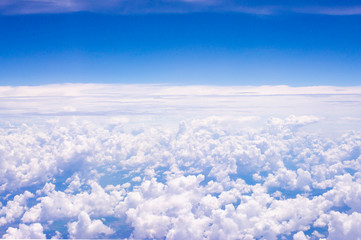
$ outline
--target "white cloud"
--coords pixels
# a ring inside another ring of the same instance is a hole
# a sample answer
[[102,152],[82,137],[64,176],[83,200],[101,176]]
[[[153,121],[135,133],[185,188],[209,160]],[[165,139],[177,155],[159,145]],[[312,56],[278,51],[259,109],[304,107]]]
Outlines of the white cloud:
[[83,211],[93,215],[94,216],[110,216],[114,215],[114,209],[124,197],[125,191],[123,187],[116,187],[104,189],[94,181],[89,181],[88,185],[91,189],[90,193],[85,191],[74,195],[60,191],[53,190],[49,192],[44,196],[37,199],[41,201],[28,210],[22,217],[22,221],[27,223],[30,222],[44,221],[63,219],[71,218],[79,215]]
[[[3,107],[0,112],[3,116],[33,116],[63,116],[106,115],[114,117],[122,117],[136,113],[138,117],[143,114],[145,115],[162,113],[162,116],[173,115],[180,120],[192,116],[207,116],[216,113],[222,116],[228,115],[240,117],[256,116],[281,117],[293,114],[302,115],[321,115],[320,108],[323,116],[333,116],[359,118],[357,106],[344,108],[344,102],[359,101],[360,87],[298,87],[278,86],[246,87],[234,86],[230,87],[224,86],[177,86],[155,85],[112,85],[90,84],[63,84],[61,85],[50,85],[31,87],[0,87],[0,93]],[[63,109],[71,109],[71,111]]]
[[23,213],[27,210],[27,200],[30,198],[34,197],[34,195],[28,191],[26,191],[22,194],[18,195],[16,195],[12,201],[7,201],[7,204],[0,209],[0,226],[10,223],[14,222],[17,218],[21,217]]
[[72,177],[67,179],[65,182],[65,183],[69,183],[69,185],[67,189],[66,188],[65,192],[73,193],[75,191],[79,190],[80,188],[83,184],[80,179],[78,174],[76,172]]
[[[295,89],[286,86],[268,87],[178,87],[143,85],[139,86],[75,85],[50,86],[9,88],[0,86],[0,93],[5,97],[19,100],[19,104],[10,106],[10,100],[3,100],[11,114],[0,124],[0,184],[1,188],[0,223],[7,231],[5,236],[44,236],[44,228],[55,236],[86,237],[158,238],[181,239],[252,239],[256,238],[275,239],[282,237],[298,239],[354,237],[358,232],[357,220],[361,211],[361,133],[358,128],[337,137],[315,131],[329,121],[335,126],[340,122],[332,122],[348,111],[345,116],[358,115],[354,108],[331,112],[335,109],[342,109],[343,100],[357,100],[359,88],[316,87]],[[60,116],[72,100],[75,111],[70,114],[90,113],[86,116]],[[324,102],[323,95],[313,98],[316,93],[326,94],[328,99],[338,100],[331,107]],[[317,227],[328,227],[328,233],[317,233]],[[37,102],[37,96],[49,97],[47,102]],[[115,109],[128,110],[127,114],[112,113]],[[246,114],[237,113],[236,108],[251,110]],[[106,106],[102,102],[111,97],[115,101]],[[68,225],[68,232],[58,228],[59,224]],[[315,106],[299,106],[310,100]],[[103,116],[98,116],[106,107],[109,111]],[[48,96],[53,94],[60,97],[55,101]],[[27,102],[21,99],[29,93]],[[30,113],[27,119],[19,118]]]
[[297,233],[293,235],[293,239],[296,240],[305,240],[310,239],[303,233],[305,232],[300,231],[298,232]]
[[15,228],[11,227],[7,229],[6,234],[3,235],[2,238],[7,239],[46,239],[46,237],[44,233],[43,232],[43,228],[41,224],[39,223],[34,223],[30,225],[21,224],[20,223],[19,228]]
[[332,211],[329,216],[329,221],[328,225],[329,233],[328,239],[332,240],[341,239],[353,239],[357,240],[361,238],[361,214],[356,212],[353,213],[349,215],[348,214],[336,212]]
[[359,6],[346,6],[344,7],[314,7],[302,8],[298,8],[292,9],[296,12],[304,13],[309,14],[318,14],[325,15],[342,16],[357,15],[361,15],[361,7]]
[[102,223],[102,221],[98,220],[91,220],[88,214],[84,212],[80,212],[77,222],[73,222],[68,224],[68,231],[71,239],[72,238],[76,239],[85,238],[97,238],[101,236],[106,236],[111,234],[115,232],[113,230]]

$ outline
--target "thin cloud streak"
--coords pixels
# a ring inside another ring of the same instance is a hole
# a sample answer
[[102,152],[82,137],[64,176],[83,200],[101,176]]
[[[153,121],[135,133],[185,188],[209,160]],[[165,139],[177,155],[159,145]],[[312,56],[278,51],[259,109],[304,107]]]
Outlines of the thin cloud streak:
[[155,4],[151,2],[145,1],[112,0],[99,2],[100,1],[70,0],[61,1],[55,0],[16,0],[12,1],[4,0],[0,2],[0,14],[7,15],[44,14],[66,13],[77,12],[84,12],[107,13],[127,15],[128,14],[151,14],[174,13],[211,12],[232,12],[255,15],[275,15],[289,12],[293,13],[308,14],[331,15],[336,16],[361,15],[361,6],[341,6],[337,7],[329,6],[310,6],[300,7],[280,5],[251,5],[253,6],[228,2],[222,2],[215,0],[208,1],[204,0],[188,0],[162,1]]
[[351,7],[333,8],[326,7],[322,8],[318,8],[300,9],[295,9],[295,12],[303,13],[308,14],[318,14],[327,15],[340,16],[357,15],[361,15],[361,6],[353,6],[355,7]]

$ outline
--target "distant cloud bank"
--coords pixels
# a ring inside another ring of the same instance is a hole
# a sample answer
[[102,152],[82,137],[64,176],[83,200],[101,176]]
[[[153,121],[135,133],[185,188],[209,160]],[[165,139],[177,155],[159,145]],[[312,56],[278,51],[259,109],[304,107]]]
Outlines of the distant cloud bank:
[[11,239],[36,238],[117,238],[144,239],[155,238],[178,239],[331,239],[357,239],[361,234],[361,142],[360,115],[361,87],[339,87],[327,86],[294,88],[286,86],[241,87],[137,85],[62,84],[31,87],[0,87],[1,108],[0,135],[0,236]]

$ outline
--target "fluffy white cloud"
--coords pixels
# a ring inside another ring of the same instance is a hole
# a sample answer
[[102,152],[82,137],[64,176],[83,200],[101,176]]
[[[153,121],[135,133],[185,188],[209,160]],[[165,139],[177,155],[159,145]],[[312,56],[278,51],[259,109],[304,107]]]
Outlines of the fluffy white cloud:
[[[334,141],[297,130],[300,125],[314,122],[317,118],[292,116],[283,120],[273,118],[262,129],[237,130],[228,125],[229,118],[214,117],[182,122],[178,128],[144,128],[140,131],[133,128],[100,126],[84,121],[68,123],[51,122],[42,129],[47,134],[35,131],[38,127],[22,126],[12,131],[28,139],[26,147],[36,145],[37,152],[27,151],[24,145],[16,145],[30,157],[47,151],[54,160],[42,159],[37,162],[28,161],[26,156],[20,166],[16,161],[7,163],[10,169],[27,169],[24,175],[19,175],[20,182],[5,177],[6,186],[26,187],[35,181],[44,183],[51,179],[55,181],[65,173],[71,173],[69,178],[59,183],[66,188],[61,192],[53,183],[48,183],[36,192],[37,203],[27,210],[25,202],[15,206],[16,213],[3,216],[4,224],[20,219],[26,223],[70,220],[82,213],[95,217],[115,217],[126,220],[134,229],[131,235],[136,238],[160,238],[165,236],[169,238],[201,238],[205,236],[216,238],[244,236],[275,238],[280,235],[309,229],[319,216],[329,211],[333,207],[349,206],[353,211],[359,211],[360,184],[358,174],[348,175],[349,169],[358,170],[360,135],[356,131]],[[312,197],[313,192],[327,183],[331,189],[319,197]],[[115,177],[106,188],[97,182],[106,179],[107,175]],[[305,194],[295,197],[288,197],[286,190]],[[47,178],[36,171],[47,171],[55,169]],[[42,161],[46,162],[49,168],[35,167]],[[8,211],[13,204],[9,201],[2,211]],[[72,229],[77,229],[79,220],[71,223]],[[32,135],[41,136],[41,145],[38,139]],[[246,183],[242,178],[257,184]],[[77,230],[71,230],[75,237]],[[28,198],[34,195],[27,193]],[[22,181],[26,177],[30,181]]]
[[105,236],[114,233],[114,231],[110,228],[103,224],[102,221],[98,220],[91,220],[88,214],[84,212],[81,212],[78,217],[78,221],[77,222],[73,222],[68,224],[68,231],[71,239],[72,238],[78,239],[81,238],[97,238],[101,236]]
[[298,232],[297,233],[293,235],[293,239],[296,240],[305,240],[310,239],[303,233],[305,232],[300,231]]
[[[4,237],[27,236],[45,236],[43,232],[52,237],[91,238],[113,237],[118,238],[219,239],[276,239],[284,237],[298,239],[353,237],[357,235],[361,200],[361,133],[357,128],[338,137],[317,131],[318,127],[326,125],[331,111],[321,95],[316,99],[314,108],[302,107],[296,109],[308,115],[295,116],[291,107],[314,99],[313,94],[322,93],[339,102],[338,108],[346,101],[351,101],[359,89],[325,87],[296,89],[283,86],[273,87],[246,88],[212,87],[118,86],[94,85],[61,85],[56,88],[52,86],[30,87],[8,88],[0,87],[0,95],[14,97],[20,103],[13,106],[13,115],[0,124],[0,189],[1,193],[0,218]],[[246,116],[233,111],[238,107],[244,110],[251,109]],[[36,96],[49,97],[49,102],[37,102]],[[132,110],[130,115],[112,114],[116,111]],[[57,115],[48,119],[38,118],[36,115]],[[19,118],[23,113],[31,116],[26,121]],[[28,102],[22,100],[25,93],[30,93]],[[341,115],[348,111],[356,111],[351,108],[336,113]],[[265,110],[265,114],[256,114],[256,109]],[[317,113],[321,106],[328,111]],[[69,95],[74,100],[73,107],[69,101]],[[110,99],[109,106],[102,105]],[[282,90],[289,94],[283,97]],[[54,94],[59,97],[54,103]],[[84,117],[78,117],[82,114],[90,114]],[[159,117],[149,117],[160,113]],[[58,226],[68,226],[67,230]],[[283,103],[288,97],[291,101]],[[10,108],[10,102],[4,102]],[[222,107],[228,101],[229,105]]]
[[51,190],[49,191],[45,190],[45,196],[37,198],[40,202],[31,208],[23,215],[22,220],[24,222],[31,222],[57,220],[59,219],[70,218],[77,216],[83,211],[93,214],[95,216],[112,216],[114,213],[114,208],[124,197],[125,190],[122,186],[110,187],[104,189],[94,181],[89,181],[88,185],[91,189],[90,193],[85,191],[74,195],[60,191],[55,191],[53,184],[47,184],[43,189],[49,189],[48,185],[52,185]]
[[43,232],[43,228],[41,224],[39,223],[34,223],[30,225],[21,224],[20,223],[19,228],[15,228],[11,227],[7,229],[6,234],[3,235],[2,238],[7,239],[46,239],[46,237],[44,233]]
[[209,199],[209,196],[202,198],[202,190],[198,184],[205,179],[202,174],[197,176],[190,176],[186,177],[182,176],[173,178],[168,180],[166,185],[158,182],[154,179],[143,182],[139,189],[128,195],[122,207],[125,211],[128,220],[134,228],[133,238],[161,238],[165,236],[171,239],[197,239],[202,238],[204,229],[209,223],[209,219],[203,216],[197,217],[192,210],[199,201],[200,207],[209,212],[208,208],[218,207],[217,202],[210,203],[212,200],[217,201],[217,199]]
[[5,225],[14,221],[18,218],[22,216],[22,215],[27,209],[27,200],[30,198],[34,197],[34,195],[28,191],[26,191],[22,194],[18,195],[16,195],[12,201],[7,201],[7,202],[6,206],[2,207],[0,210],[0,226]]
[[348,214],[332,211],[328,214],[322,216],[323,220],[321,221],[325,221],[328,225],[328,233],[329,231],[328,239],[332,240],[341,239],[353,239],[357,240],[361,238],[361,214],[356,212],[353,213],[349,215]]

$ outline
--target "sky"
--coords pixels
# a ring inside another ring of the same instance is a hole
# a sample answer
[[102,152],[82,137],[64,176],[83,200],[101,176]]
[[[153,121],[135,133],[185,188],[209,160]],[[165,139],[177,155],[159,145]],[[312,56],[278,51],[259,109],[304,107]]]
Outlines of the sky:
[[120,1],[114,0],[101,3],[94,1],[56,1],[52,0],[30,1],[2,1],[0,7],[0,84],[13,86],[61,83],[155,83],[182,85],[279,85],[302,86],[324,85],[351,86],[359,85],[361,72],[361,5],[356,1],[271,1],[191,1]]
[[357,1],[338,1],[176,0],[144,1],[136,0],[0,0],[0,237],[4,239],[182,239],[303,240],[359,240],[361,232],[361,6]]

